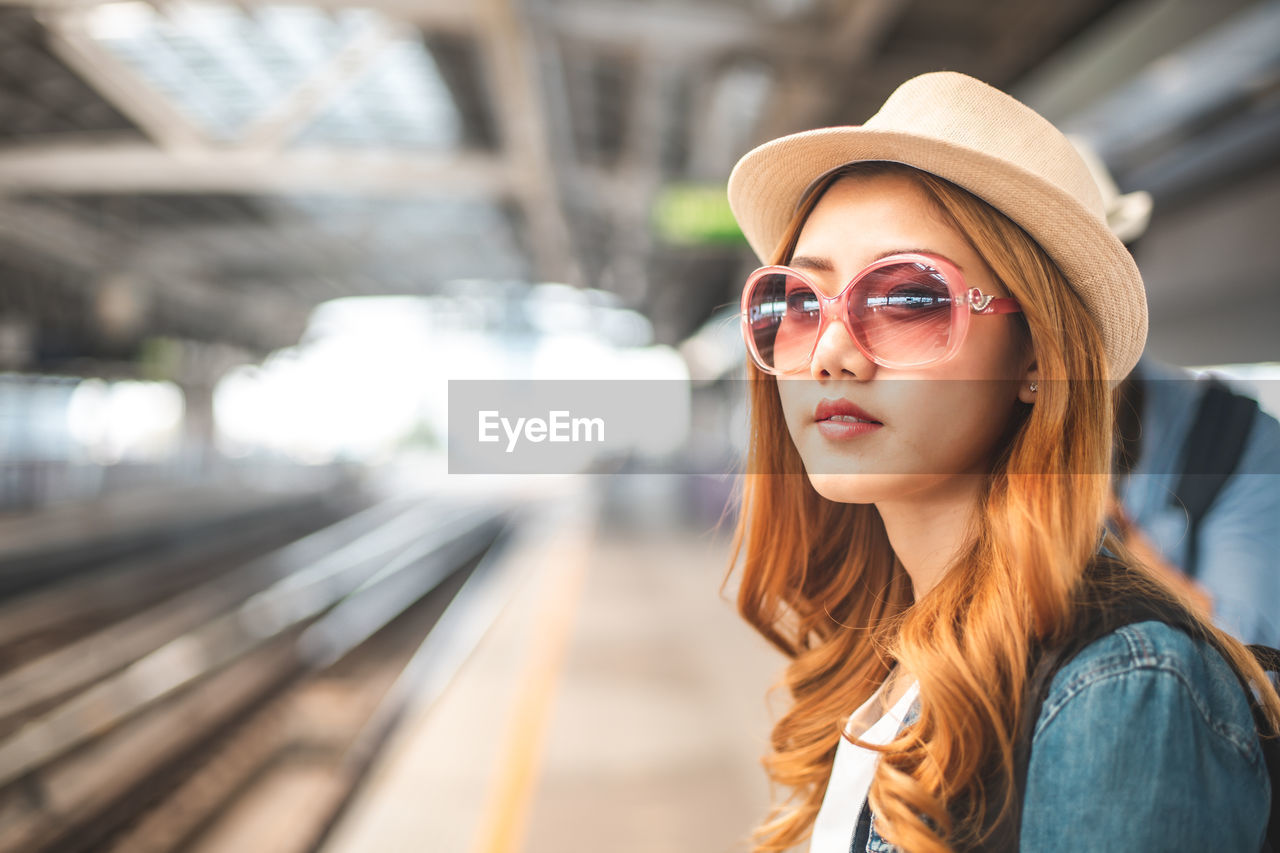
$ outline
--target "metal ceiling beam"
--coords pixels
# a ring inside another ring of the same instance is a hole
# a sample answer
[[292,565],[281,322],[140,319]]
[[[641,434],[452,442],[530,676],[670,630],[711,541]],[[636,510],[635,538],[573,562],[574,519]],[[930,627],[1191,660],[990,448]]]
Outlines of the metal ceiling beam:
[[[312,280],[315,284],[302,292],[314,295],[317,302],[336,294],[334,282],[351,282],[375,269],[398,266],[410,271],[420,266],[423,258],[444,250],[473,245],[479,252],[485,241],[457,233],[410,235],[395,241],[380,239],[365,241],[356,232],[322,231],[301,222],[267,227],[248,225],[221,225],[181,229],[178,233],[161,233],[141,236],[128,255],[129,268],[158,276],[179,275],[235,280],[237,288],[247,274],[254,280],[283,282],[289,288]],[[488,256],[471,260],[478,274],[491,266]],[[417,272],[412,278],[426,285],[433,276]]]
[[121,193],[218,193],[256,195],[307,193],[337,193],[391,196],[460,196],[502,198],[515,183],[509,166],[494,156],[462,153],[441,154],[309,149],[266,155],[261,152],[229,149],[172,154],[144,144],[7,147],[0,149],[0,191],[26,192],[35,191]]
[[780,68],[753,61],[747,61],[721,68],[718,74],[706,74],[708,83],[700,94],[701,102],[692,120],[694,146],[690,162],[691,173],[697,178],[712,181],[724,180],[740,156],[751,147],[762,124],[778,119],[777,111],[789,117],[797,112],[801,102],[808,103],[815,91],[823,93],[822,103],[830,100],[830,89],[821,78],[821,74],[813,74],[809,88],[791,92],[795,99],[783,101],[775,97],[780,72],[794,76],[794,65],[788,64]]
[[845,0],[836,25],[823,39],[827,52],[844,56],[848,62],[861,64],[871,58],[892,27],[906,12],[910,4],[905,0]]
[[[574,0],[555,6],[554,20],[557,31],[567,37],[600,44],[615,44],[637,47],[666,49],[681,52],[688,50],[719,51],[766,46],[772,34],[769,27],[763,27],[757,14],[725,6],[711,8],[665,2],[639,4],[626,2],[591,2],[587,0]],[[788,52],[798,46],[795,39],[787,39],[786,44]]]
[[1081,112],[1151,64],[1225,21],[1247,7],[1257,5],[1255,0],[1216,0],[1212,4],[1196,0],[1138,0],[1120,6],[1079,37],[1038,64],[1011,93],[1057,124]]
[[[339,12],[357,8],[365,8],[428,29],[447,31],[473,31],[477,25],[477,17],[471,4],[439,0],[293,0],[292,4],[307,6],[326,11]],[[54,13],[78,11],[120,0],[0,0],[0,7],[28,7]],[[234,0],[234,5],[246,8],[280,5],[280,0]]]
[[[174,233],[152,233],[141,236],[129,257],[130,268],[162,275],[217,275],[220,267],[253,265],[265,269],[274,269],[300,276],[310,271],[328,276],[339,275],[352,265],[353,259],[367,261],[373,257],[372,250],[362,248],[343,235],[326,234],[307,224],[298,223],[289,225],[274,224],[266,227],[254,224],[205,226],[184,228]],[[328,295],[330,288],[322,284],[314,289]]]
[[66,13],[42,13],[38,16],[49,34],[49,44],[52,51],[118,110],[131,120],[161,147],[171,150],[186,150],[204,147],[209,143],[206,135],[173,106],[172,102],[111,54],[89,35],[80,12],[71,11]]
[[643,305],[650,297],[653,283],[650,278],[653,238],[650,217],[655,196],[663,181],[661,162],[663,145],[670,132],[677,86],[681,75],[689,72],[686,58],[665,50],[648,52],[637,60],[633,95],[625,125],[631,129],[615,176],[610,180],[596,180],[594,187],[600,208],[612,212],[614,238],[608,270],[611,276],[610,288],[630,305]]
[[801,130],[842,121],[861,121],[867,117],[858,115],[848,116],[832,98],[833,80],[837,91],[847,91],[850,83],[863,77],[857,72],[870,68],[879,48],[896,22],[907,12],[910,3],[905,0],[845,0],[836,16],[837,26],[815,40],[814,55],[825,57],[826,63],[792,62],[780,68],[780,79],[773,92],[755,140],[744,140],[747,144]]
[[[678,53],[690,48],[707,51],[759,50],[796,59],[841,50],[833,37],[816,44],[813,35],[782,21],[782,29],[763,23],[759,14],[727,6],[709,8],[666,0],[642,4],[612,0],[570,0],[556,3],[547,10],[558,34],[605,44],[670,48]],[[487,27],[492,15],[485,2],[459,3],[448,0],[295,0],[296,4],[333,12],[363,7],[428,31],[473,33]],[[0,0],[0,6],[28,7],[52,14],[77,12],[119,0]],[[860,6],[896,9],[906,4],[889,0],[853,1],[852,17],[843,18],[839,31],[856,39],[863,25],[874,25],[875,15],[858,10]],[[280,0],[235,0],[235,5],[247,8],[278,5]]]
[[1276,36],[1280,31],[1280,1],[1254,5],[1158,58],[1125,82],[1060,124],[1065,129],[1085,135],[1111,167],[1123,169],[1149,159],[1156,150],[1200,134],[1203,124],[1220,125],[1233,113],[1247,113],[1246,124],[1259,119],[1266,104],[1275,100],[1280,51]]
[[817,28],[805,22],[772,21],[753,10],[722,5],[711,7],[661,0],[648,3],[571,0],[555,4],[553,16],[556,30],[564,36],[603,45],[615,45],[696,56],[700,54],[748,52],[767,60],[810,62],[837,59],[859,54],[878,43],[890,24],[902,15],[909,3],[904,0],[848,0],[836,14],[834,28]]
[[[14,200],[0,200],[0,243],[9,243],[77,270],[80,275],[64,279],[94,298],[105,277],[116,271],[140,282],[154,333],[188,335],[214,340],[231,340],[262,353],[294,342],[315,300],[301,300],[271,291],[257,293],[251,302],[235,292],[199,278],[185,275],[165,276],[158,282],[144,271],[129,273],[132,245],[123,246],[64,212]],[[67,295],[51,294],[50,299],[66,301]]]
[[364,74],[383,53],[402,33],[402,28],[376,20],[354,37],[325,63],[243,132],[239,144],[250,149],[271,150],[282,148],[329,104]]
[[558,166],[551,136],[552,126],[547,117],[547,97],[542,85],[557,86],[560,81],[547,79],[538,61],[555,47],[545,42],[533,43],[538,22],[523,16],[515,9],[519,0],[482,0],[476,4],[483,23],[479,38],[485,63],[491,71],[501,149],[507,161],[512,188],[523,209],[535,274],[544,280],[581,284],[581,274],[574,260],[557,174]]

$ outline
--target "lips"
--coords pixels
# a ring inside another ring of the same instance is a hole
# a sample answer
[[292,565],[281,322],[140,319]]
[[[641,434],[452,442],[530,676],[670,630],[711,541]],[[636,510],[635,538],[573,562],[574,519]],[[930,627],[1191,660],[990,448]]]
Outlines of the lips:
[[874,416],[845,399],[823,399],[816,407],[814,415],[815,421],[820,422],[830,421],[836,423],[865,423],[883,425]]
[[816,408],[814,414],[816,431],[829,441],[840,442],[856,440],[877,432],[883,428],[883,424],[872,415],[849,401],[842,399],[823,399]]

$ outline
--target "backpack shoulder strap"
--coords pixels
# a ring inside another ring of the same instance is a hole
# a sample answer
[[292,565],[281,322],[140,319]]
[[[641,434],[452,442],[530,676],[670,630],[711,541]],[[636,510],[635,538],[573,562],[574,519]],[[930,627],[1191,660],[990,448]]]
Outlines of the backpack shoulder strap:
[[1188,577],[1196,577],[1198,550],[1198,530],[1201,521],[1227,481],[1235,471],[1258,412],[1258,404],[1253,398],[1234,392],[1218,378],[1211,376],[1201,397],[1194,420],[1182,447],[1178,479],[1170,500],[1184,507],[1188,515],[1187,564],[1183,568]]

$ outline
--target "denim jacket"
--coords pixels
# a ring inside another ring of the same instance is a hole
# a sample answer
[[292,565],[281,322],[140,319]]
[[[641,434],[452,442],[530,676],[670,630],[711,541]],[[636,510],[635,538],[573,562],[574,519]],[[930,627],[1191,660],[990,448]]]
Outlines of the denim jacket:
[[[1269,813],[1270,783],[1246,695],[1229,665],[1216,650],[1163,623],[1151,621],[1129,624],[1088,645],[1056,674],[1034,730],[1021,827],[1022,853],[1081,851],[1120,853],[1211,850],[1223,853],[1257,853],[1262,846]],[[869,853],[896,851],[876,831],[874,814],[865,850]],[[906,716],[904,726],[918,716],[918,702]]]

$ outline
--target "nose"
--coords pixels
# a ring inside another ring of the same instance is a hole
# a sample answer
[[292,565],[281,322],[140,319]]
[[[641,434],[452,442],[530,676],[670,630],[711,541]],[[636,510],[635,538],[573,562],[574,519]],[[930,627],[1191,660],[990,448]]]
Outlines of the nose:
[[856,344],[845,324],[833,313],[827,320],[826,326],[819,339],[810,364],[810,376],[815,379],[836,378],[866,380],[873,376],[877,365],[866,356]]

